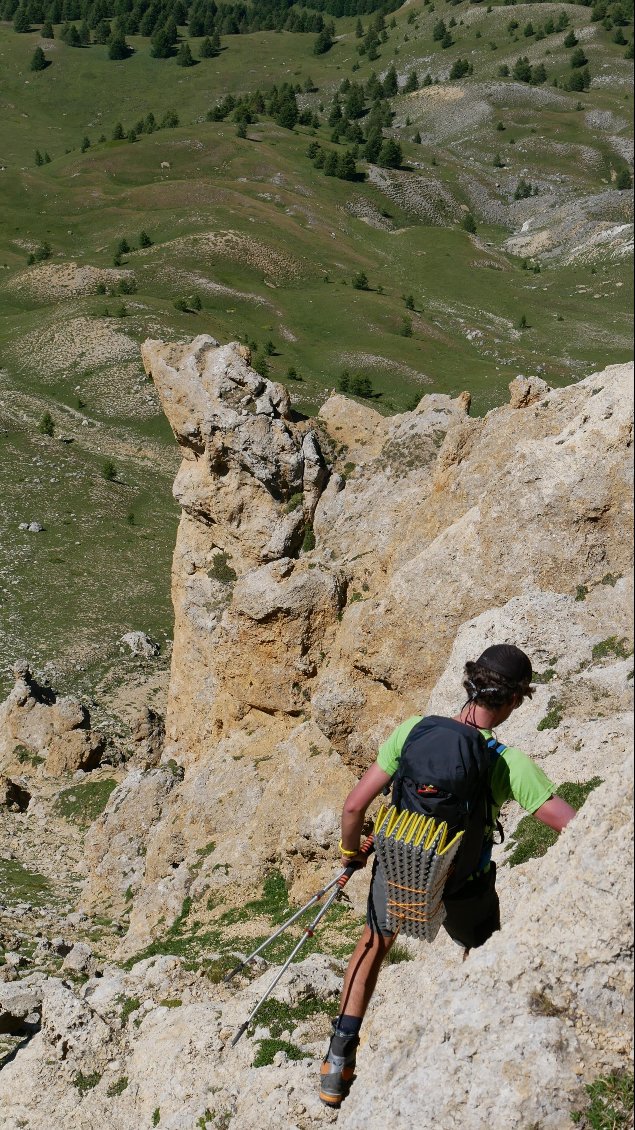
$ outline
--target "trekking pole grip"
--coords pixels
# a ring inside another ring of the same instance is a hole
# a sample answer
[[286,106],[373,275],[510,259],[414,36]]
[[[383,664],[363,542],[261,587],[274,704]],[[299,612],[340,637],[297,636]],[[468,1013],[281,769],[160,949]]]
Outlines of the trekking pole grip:
[[[354,873],[366,865],[360,862],[356,862],[350,864],[344,871],[338,881],[338,886],[342,889]],[[374,837],[371,833],[360,847],[360,854],[370,855],[374,849]]]

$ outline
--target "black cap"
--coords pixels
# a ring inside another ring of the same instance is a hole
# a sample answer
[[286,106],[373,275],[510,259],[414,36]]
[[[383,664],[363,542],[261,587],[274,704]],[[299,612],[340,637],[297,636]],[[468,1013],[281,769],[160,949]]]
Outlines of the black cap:
[[531,663],[527,655],[520,649],[514,645],[508,644],[497,644],[489,647],[478,657],[476,663],[502,676],[510,682],[519,685],[528,685],[531,681],[533,673]]

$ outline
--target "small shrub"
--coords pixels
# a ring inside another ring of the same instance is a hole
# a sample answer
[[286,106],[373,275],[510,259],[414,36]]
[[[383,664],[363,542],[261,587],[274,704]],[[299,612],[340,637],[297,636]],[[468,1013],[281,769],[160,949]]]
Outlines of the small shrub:
[[235,581],[237,575],[235,571],[229,564],[229,556],[225,551],[220,551],[215,556],[209,571],[209,575],[215,580],[223,584],[229,584]]
[[532,678],[532,682],[536,684],[548,684],[557,674],[555,668],[549,667],[543,672],[534,672]]
[[106,481],[111,482],[115,481],[117,478],[117,470],[116,466],[112,460],[106,460],[102,467],[102,476]]
[[139,235],[139,248],[147,248],[153,245],[153,241],[145,230],[142,230]]
[[46,69],[48,64],[42,48],[38,46],[35,50],[30,63],[30,70],[36,72]]
[[80,1071],[75,1076],[73,1080],[73,1084],[82,1095],[97,1086],[101,1078],[101,1074],[95,1072],[85,1075]]
[[44,758],[32,752],[24,746],[19,745],[14,747],[13,754],[20,764],[30,764],[34,767],[44,763]]
[[316,544],[315,534],[312,525],[307,524],[305,528],[304,539],[303,537],[302,548],[303,552],[308,552],[314,549]]
[[467,232],[471,234],[475,234],[477,230],[476,222],[474,217],[472,213],[468,212],[463,218],[461,225],[463,229]]
[[251,359],[251,367],[261,376],[266,379],[269,377],[270,369],[268,362],[264,356],[257,355]]
[[39,432],[44,435],[51,437],[54,435],[55,426],[54,421],[50,413],[47,411],[41,417],[38,427]]
[[121,1095],[128,1086],[129,1081],[127,1077],[123,1076],[111,1084],[106,1091],[107,1097],[115,1097]]
[[352,278],[352,285],[354,289],[367,291],[369,288],[369,281],[367,276],[364,271],[360,271]]
[[45,241],[33,252],[29,255],[28,260],[29,265],[48,260],[52,255],[52,249],[49,243]]
[[139,1009],[141,1002],[139,998],[133,997],[125,997],[122,1002],[122,1006],[120,1014],[121,1026],[124,1027],[130,1015]]
[[616,583],[621,579],[621,575],[615,575],[610,573],[606,573],[602,578],[600,583],[605,586],[615,587]]
[[581,602],[585,601],[589,591],[588,586],[581,584],[576,587],[575,599],[577,602]]
[[160,1108],[157,1107],[153,1112],[152,1117],[152,1126],[155,1127],[159,1125],[161,1118],[160,1112]]

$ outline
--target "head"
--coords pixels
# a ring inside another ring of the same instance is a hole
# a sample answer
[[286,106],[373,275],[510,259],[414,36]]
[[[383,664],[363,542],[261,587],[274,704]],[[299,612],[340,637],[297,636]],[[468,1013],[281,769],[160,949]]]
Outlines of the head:
[[530,660],[522,650],[512,644],[496,644],[487,648],[475,662],[466,662],[463,685],[468,695],[466,707],[480,707],[488,710],[497,716],[498,721],[504,721],[514,709],[521,705],[525,697],[531,698],[533,693],[531,683],[533,671]]

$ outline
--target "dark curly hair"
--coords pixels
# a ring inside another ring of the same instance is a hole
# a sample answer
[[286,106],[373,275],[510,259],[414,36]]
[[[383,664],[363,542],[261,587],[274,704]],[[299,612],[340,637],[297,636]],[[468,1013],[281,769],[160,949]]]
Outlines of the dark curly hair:
[[531,683],[533,674],[530,660],[522,650],[511,644],[499,644],[487,648],[476,661],[468,661],[465,666],[463,685],[468,695],[468,702],[484,707],[495,708],[505,706],[515,698],[522,700],[526,697],[531,698],[533,694]]

